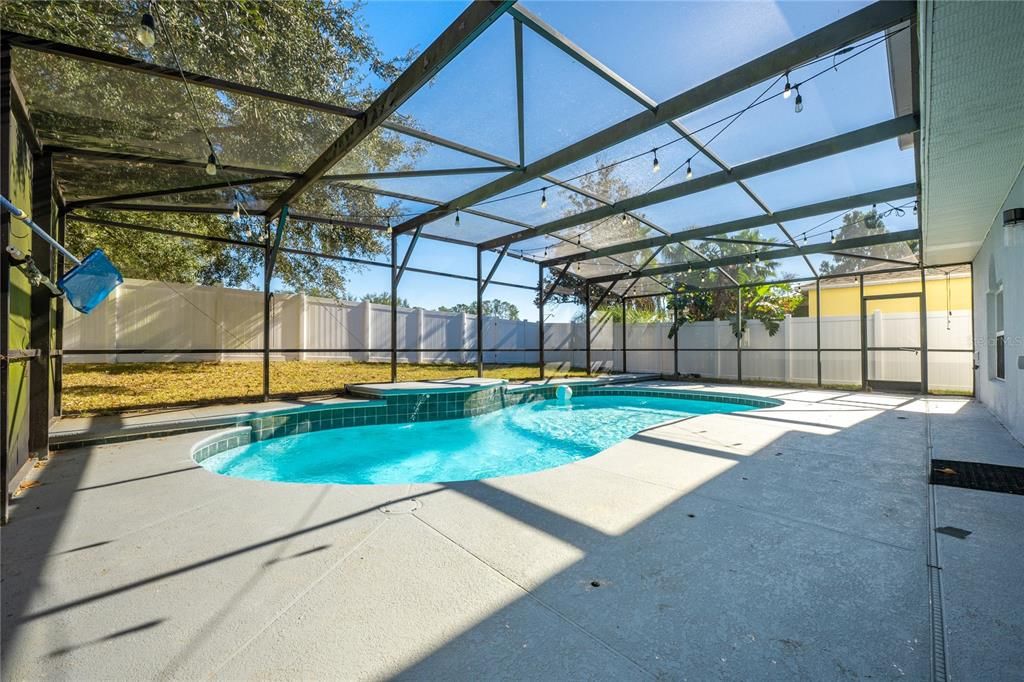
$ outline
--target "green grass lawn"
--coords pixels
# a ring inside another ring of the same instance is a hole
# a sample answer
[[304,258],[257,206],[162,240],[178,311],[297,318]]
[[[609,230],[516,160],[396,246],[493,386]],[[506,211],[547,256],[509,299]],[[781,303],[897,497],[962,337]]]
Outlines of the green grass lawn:
[[[172,363],[70,364],[64,367],[63,411],[66,415],[108,413],[163,406],[194,404],[259,398],[262,394],[262,364],[258,362],[178,362]],[[386,363],[361,363],[318,361],[282,361],[271,363],[271,391],[278,395],[310,394],[340,392],[346,384],[390,381],[390,365]],[[472,365],[437,364],[398,364],[399,381],[432,380],[476,375],[476,367]],[[540,378],[538,368],[533,365],[486,365],[485,376],[513,381],[523,381]],[[580,368],[552,370],[549,365],[546,376],[582,376],[586,373]]]

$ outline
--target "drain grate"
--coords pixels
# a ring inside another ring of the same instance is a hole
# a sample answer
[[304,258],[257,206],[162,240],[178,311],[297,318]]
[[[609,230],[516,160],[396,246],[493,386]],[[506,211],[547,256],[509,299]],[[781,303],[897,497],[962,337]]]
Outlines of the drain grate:
[[987,491],[1024,495],[1024,468],[990,464],[937,459],[932,461],[932,466],[930,480],[931,484]]

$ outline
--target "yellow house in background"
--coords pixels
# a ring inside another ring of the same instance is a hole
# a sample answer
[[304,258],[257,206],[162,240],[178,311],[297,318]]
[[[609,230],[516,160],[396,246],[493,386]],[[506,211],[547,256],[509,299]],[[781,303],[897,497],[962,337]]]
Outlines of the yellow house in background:
[[[972,310],[972,286],[970,270],[965,268],[946,274],[937,272],[928,274],[925,281],[928,312],[944,312],[948,310]],[[833,280],[821,279],[821,316],[860,316],[860,287],[855,277]],[[883,295],[901,293],[916,293],[920,291],[920,277],[916,273],[910,279],[903,273],[896,273],[890,276],[871,274],[865,277],[864,296]],[[868,300],[868,315],[874,312],[889,313],[918,312],[918,302],[911,297],[885,300]],[[812,283],[801,288],[808,300],[808,313],[811,318],[817,316],[817,293]]]

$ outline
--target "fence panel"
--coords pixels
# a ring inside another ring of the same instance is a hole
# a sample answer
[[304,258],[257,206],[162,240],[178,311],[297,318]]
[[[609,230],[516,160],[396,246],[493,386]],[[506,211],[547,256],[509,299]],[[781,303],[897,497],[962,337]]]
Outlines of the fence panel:
[[[213,361],[259,361],[263,342],[262,292],[128,279],[105,304],[86,317],[65,306],[65,362]],[[271,337],[274,349],[296,349],[288,353],[273,351],[273,360],[334,360],[358,362],[388,362],[390,358],[390,306],[277,293],[272,298]],[[743,342],[743,379],[812,384],[817,381],[816,318],[786,318],[773,336],[759,320],[749,320]],[[400,363],[474,363],[476,358],[476,321],[474,315],[399,308],[397,329]],[[937,350],[928,357],[930,388],[942,391],[970,391],[973,384],[971,310],[929,312],[926,323],[929,347]],[[737,379],[736,343],[729,321],[717,320],[685,324],[680,329],[679,372],[714,379]],[[860,320],[858,316],[822,317],[822,381],[828,384],[859,385],[861,380],[860,352],[828,350],[860,348]],[[485,362],[489,364],[532,364],[537,362],[537,322],[484,319]],[[669,323],[627,324],[627,370],[671,374],[674,369]],[[585,327],[583,322],[550,322],[545,325],[545,360],[553,366],[583,367],[585,363]],[[868,343],[872,346],[918,346],[921,338],[917,314],[876,312],[868,317]],[[608,318],[593,317],[591,333],[592,363],[594,371],[622,371],[622,325]],[[869,359],[870,376],[915,378],[920,357],[910,352],[874,352]],[[252,353],[179,353],[177,349],[247,349]],[[75,349],[111,349],[107,355],[75,355]],[[116,350],[167,349],[157,354],[117,354]]]

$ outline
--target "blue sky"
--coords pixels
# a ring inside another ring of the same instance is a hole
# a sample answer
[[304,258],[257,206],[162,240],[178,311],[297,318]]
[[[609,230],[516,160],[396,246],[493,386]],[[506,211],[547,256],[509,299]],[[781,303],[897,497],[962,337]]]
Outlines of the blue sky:
[[[527,2],[523,5],[659,102],[858,9],[867,2]],[[749,111],[722,133],[718,120],[743,108],[766,88],[763,84],[689,115],[679,121],[705,139],[719,133],[711,148],[731,166],[890,118],[893,114],[884,46],[880,45],[830,71],[831,61],[793,72],[793,83],[825,71],[800,89],[806,107],[800,115],[793,112],[793,99],[776,98]],[[512,19],[501,18],[398,111],[433,133],[508,158],[518,158]],[[524,63],[527,163],[639,111],[639,106],[527,29],[524,38]],[[913,152],[900,152],[894,140],[853,152],[751,180],[749,185],[775,210],[914,180]],[[386,57],[424,48],[463,10],[465,2],[374,2],[364,7],[365,22]],[[755,204],[735,186],[647,208],[644,215],[671,231],[761,213]],[[407,274],[399,294],[415,305],[431,308],[474,300],[474,284],[444,278]],[[643,193],[696,152],[683,141],[658,153],[664,171],[653,177],[650,157],[643,156],[616,169],[633,194]],[[499,176],[480,174],[381,182],[381,187],[445,201]],[[471,249],[421,239],[410,265],[475,276],[475,257]],[[664,144],[676,137],[664,126],[555,173],[562,179]],[[489,203],[484,210],[534,225],[558,217],[559,198],[553,190],[546,210],[540,208],[538,193]],[[488,162],[440,148],[430,148],[414,162],[417,168],[480,166]],[[349,277],[350,296],[389,290],[389,271],[383,268],[368,268]],[[450,217],[431,227],[436,232],[475,240],[497,226],[464,216],[458,228]],[[537,319],[531,291],[496,287],[486,294],[514,302],[525,319]],[[537,266],[506,258],[496,278],[525,283],[536,282]],[[698,153],[692,161],[695,176],[718,170]],[[576,312],[574,306],[559,306],[548,319],[567,320]],[[830,217],[824,216],[787,226],[796,234]],[[910,211],[904,218],[887,220],[892,230],[911,226]],[[785,263],[789,275],[809,275],[801,263]],[[777,227],[761,233],[782,240]],[[824,232],[812,234],[811,242],[829,238]],[[547,183],[538,181],[524,187],[538,190]],[[544,240],[529,244],[543,249]],[[668,182],[683,181],[680,173]]]

